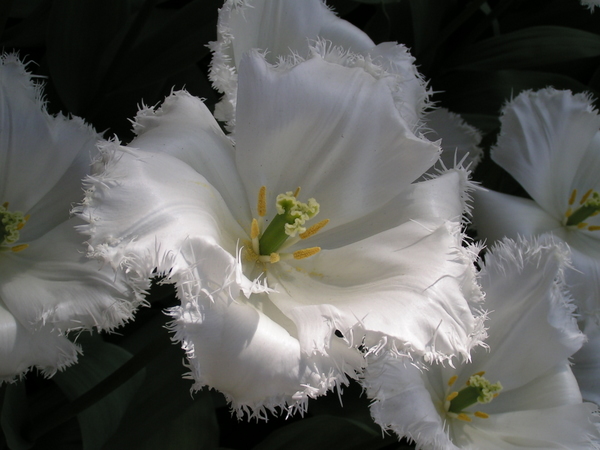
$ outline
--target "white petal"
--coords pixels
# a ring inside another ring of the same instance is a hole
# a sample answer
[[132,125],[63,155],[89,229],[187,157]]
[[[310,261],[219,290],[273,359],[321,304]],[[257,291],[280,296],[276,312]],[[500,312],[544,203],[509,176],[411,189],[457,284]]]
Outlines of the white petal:
[[264,294],[254,294],[247,298],[241,295],[233,280],[229,286],[218,287],[218,271],[227,272],[220,260],[211,257],[216,253],[198,248],[195,241],[190,247],[195,247],[215,264],[210,266],[196,266],[174,277],[183,306],[174,308],[168,313],[175,319],[171,328],[176,332],[175,339],[181,341],[188,356],[195,390],[207,385],[224,393],[240,416],[246,413],[263,418],[266,409],[275,412],[279,408],[290,413],[306,410],[308,397],[314,398],[348,381],[343,371],[351,372],[345,366],[345,358],[352,360],[363,359],[357,350],[351,355],[347,346],[345,351],[337,344],[337,357],[308,356],[302,352],[292,326],[270,302]]
[[227,205],[239,208],[230,210],[240,223],[250,223],[250,213],[244,201],[245,191],[236,173],[233,148],[232,144],[222,131],[208,109],[201,100],[184,91],[179,91],[169,95],[158,109],[147,108],[139,111],[134,123],[134,129],[138,135],[130,144],[131,147],[140,148],[147,152],[164,153],[174,156],[187,164],[206,179],[221,195]]
[[483,448],[493,450],[509,450],[526,448],[545,449],[567,449],[572,450],[596,448],[598,436],[598,418],[592,414],[595,408],[590,404],[583,404],[561,406],[540,410],[511,412],[503,414],[492,415],[487,419],[474,421],[470,423],[458,423],[452,431],[452,439],[460,448],[477,449]]
[[[424,120],[429,131],[424,135],[433,142],[441,139],[442,150],[441,159],[434,167],[438,169],[445,167],[448,168],[453,168],[459,163],[473,171],[483,156],[483,152],[479,145],[481,141],[481,135],[478,130],[464,122],[460,116],[444,108],[438,108],[426,114]],[[428,173],[436,173],[431,168]]]
[[60,335],[50,326],[45,326],[33,331],[29,327],[19,322],[6,308],[5,304],[0,298],[0,381],[11,381],[27,372],[31,366],[35,366],[47,376],[51,376],[56,372],[77,361],[79,348],[65,337]]
[[[444,400],[434,394],[435,389],[428,381],[427,377],[423,372],[411,365],[408,359],[380,358],[376,361],[370,361],[363,381],[368,397],[375,399],[370,408],[374,421],[385,429],[393,430],[399,437],[406,437],[415,441],[420,448],[452,450],[458,449],[449,438],[442,417],[436,405]],[[434,372],[438,367],[433,367]]]
[[418,177],[436,161],[438,152],[436,145],[418,138],[411,132],[395,106],[392,97],[394,77],[375,77],[360,67],[350,68],[328,62],[318,55],[291,68],[272,68],[255,52],[242,59],[237,115],[236,148],[237,165],[248,193],[250,205],[254,203],[260,186],[267,186],[267,206],[274,205],[275,195],[301,186],[306,197],[314,197],[321,204],[321,214],[330,219],[332,227],[364,216],[391,199]]
[[134,296],[120,274],[116,274],[107,266],[101,269],[98,262],[87,260],[84,255],[84,248],[81,244],[82,236],[74,230],[75,220],[69,220],[30,244],[28,248],[17,253],[7,252],[0,255],[0,265],[3,276],[0,282],[0,296],[9,310],[22,323],[48,323],[57,330],[64,330],[96,327],[101,330],[109,330],[118,326],[130,319],[138,303],[128,300]]
[[271,63],[277,62],[280,58],[295,54],[307,57],[309,53],[309,43],[320,38],[328,40],[350,51],[359,52],[372,48],[374,44],[364,32],[338,17],[320,0],[305,0],[300,2],[293,0],[267,0],[246,1],[240,4],[239,0],[227,0],[219,12],[219,19],[217,28],[218,40],[210,44],[213,54],[210,76],[215,88],[224,93],[224,98],[218,106],[217,112],[224,111],[217,117],[230,123],[233,119],[237,87],[236,75],[242,55],[253,49],[262,49]]
[[467,300],[461,289],[465,279],[470,279],[471,261],[460,245],[459,224],[444,224],[432,230],[417,222],[408,222],[395,228],[334,250],[325,250],[305,260],[293,263],[280,262],[267,272],[270,286],[276,291],[269,294],[274,303],[296,324],[302,349],[307,352],[326,352],[329,341],[335,330],[339,330],[351,343],[358,345],[365,334],[367,347],[377,347],[388,336],[394,339],[394,345],[400,351],[424,355],[431,360],[441,360],[460,354],[466,358],[472,346],[477,345],[483,331],[481,319],[473,317]]
[[587,320],[582,329],[588,340],[578,352],[573,357],[573,365],[572,369],[581,389],[581,393],[584,400],[593,402],[600,406],[600,326],[593,320]]
[[[600,126],[600,117],[593,109],[591,100],[583,94],[573,94],[569,91],[558,91],[550,88],[535,92],[525,92],[519,95],[506,106],[501,118],[502,130],[496,148],[492,150],[492,158],[518,181],[535,201],[550,214],[560,220],[568,207],[567,203],[573,189],[577,187],[581,195],[589,189],[599,189],[600,179],[597,175],[600,168],[600,143],[590,146]],[[587,157],[587,152],[593,152],[593,160]],[[580,165],[587,159],[586,168]]]
[[[116,267],[130,261],[145,267],[146,273],[138,274],[141,290],[156,267],[160,273],[175,270],[183,263],[179,257],[180,250],[188,239],[198,236],[209,246],[221,246],[231,259],[235,255],[239,239],[247,236],[247,232],[241,228],[221,196],[206,179],[181,160],[169,155],[121,147],[114,143],[106,143],[103,149],[103,161],[98,163],[101,168],[98,174],[88,179],[90,189],[78,214],[90,224],[80,227],[83,232],[90,235],[91,253]],[[244,209],[233,204],[231,209],[240,211]],[[244,197],[239,203],[244,205],[246,201]]]
[[518,236],[534,237],[546,233],[551,233],[558,237],[564,239],[565,235],[561,222],[542,209],[534,201],[489,190],[477,190],[472,193],[474,199],[473,218],[473,224],[480,239],[486,239],[490,244],[501,239],[505,236],[515,240]]
[[574,306],[556,281],[561,279],[568,257],[565,248],[549,242],[545,244],[541,241],[524,241],[516,242],[506,239],[492,248],[491,252],[486,255],[486,263],[481,275],[481,283],[486,296],[485,308],[489,310],[489,334],[487,342],[491,349],[490,353],[477,349],[473,358],[473,372],[484,370],[495,383],[498,379],[505,389],[509,390],[526,384],[568,358],[580,348],[585,338],[580,332],[573,314]]
[[81,195],[81,180],[89,170],[90,157],[95,151],[95,143],[99,136],[79,118],[53,117],[46,112],[39,85],[34,84],[31,76],[15,55],[5,55],[0,58],[0,116],[2,132],[0,138],[0,165],[2,172],[0,179],[0,203],[10,202],[10,210],[31,214],[31,220],[21,233],[22,241],[28,241],[36,238],[68,218],[71,204],[79,200]]

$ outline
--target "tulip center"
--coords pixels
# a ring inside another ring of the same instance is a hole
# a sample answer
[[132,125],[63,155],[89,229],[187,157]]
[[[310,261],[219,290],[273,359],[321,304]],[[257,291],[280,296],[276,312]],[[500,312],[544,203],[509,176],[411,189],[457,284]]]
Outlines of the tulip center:
[[265,229],[261,231],[267,210],[266,205],[266,187],[264,186],[259,190],[257,211],[259,219],[253,219],[251,229],[252,248],[248,250],[250,259],[262,262],[275,263],[286,258],[303,259],[311,256],[321,251],[320,247],[314,247],[298,250],[290,254],[280,251],[294,244],[300,240],[314,235],[328,223],[328,219],[322,221],[307,228],[305,224],[319,213],[320,205],[313,197],[305,203],[298,200],[299,188],[294,192],[290,191],[278,195],[276,199],[276,214]]
[[592,189],[588,190],[581,198],[578,203],[580,204],[574,210],[574,205],[577,198],[577,190],[574,189],[569,199],[569,206],[565,214],[565,226],[574,226],[580,229],[586,228],[590,231],[595,231],[600,230],[600,226],[596,225],[589,225],[585,220],[600,213],[600,194]]
[[[493,384],[485,378],[483,376],[485,372],[480,372],[473,375],[468,379],[463,388],[458,391],[453,391],[446,397],[445,408],[451,417],[455,417],[464,421],[472,421],[469,414],[465,409],[473,405],[479,403],[483,404],[491,402],[495,398],[503,388],[499,382]],[[480,418],[487,418],[490,416],[482,411],[475,411],[473,415]],[[449,381],[447,385],[452,386],[458,377],[453,376]]]
[[9,203],[6,202],[0,206],[0,251],[5,251],[9,250],[16,252],[23,250],[28,247],[28,244],[12,245],[18,241],[20,235],[19,232],[25,225],[29,217],[18,211],[12,212],[8,210]]

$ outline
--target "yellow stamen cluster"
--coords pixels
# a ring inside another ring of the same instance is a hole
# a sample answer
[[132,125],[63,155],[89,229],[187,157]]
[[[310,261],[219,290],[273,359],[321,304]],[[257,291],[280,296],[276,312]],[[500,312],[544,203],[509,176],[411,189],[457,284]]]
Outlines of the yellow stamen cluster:
[[[470,377],[466,382],[464,387],[458,391],[452,391],[445,397],[444,408],[449,416],[464,421],[471,422],[472,420],[471,413],[464,410],[477,403],[488,403],[498,396],[502,387],[500,383],[493,384],[483,377],[486,372],[478,372]],[[472,416],[483,419],[490,418],[487,413],[480,411],[472,412]],[[448,386],[452,387],[455,383],[458,377],[455,375],[448,380]]]
[[587,190],[579,201],[579,205],[575,210],[573,207],[577,198],[577,189],[574,189],[571,194],[568,201],[568,208],[565,214],[565,219],[564,224],[567,226],[572,226],[578,229],[586,229],[590,231],[596,231],[600,230],[600,225],[589,225],[585,220],[590,217],[594,217],[600,213],[600,194],[592,189]]
[[246,249],[246,255],[249,260],[265,263],[274,263],[291,258],[299,260],[313,256],[321,251],[321,247],[312,247],[298,250],[292,253],[283,253],[278,250],[287,248],[299,241],[313,236],[328,224],[329,220],[325,219],[307,228],[304,226],[307,221],[319,213],[319,205],[313,197],[305,203],[298,201],[297,197],[300,192],[300,188],[277,196],[276,203],[277,214],[266,229],[263,229],[264,217],[267,213],[266,196],[266,186],[259,188],[257,207],[258,219],[253,218],[250,231],[251,247]]
[[11,212],[7,209],[10,203],[6,202],[0,206],[0,251],[5,251],[10,250],[14,252],[19,252],[27,248],[28,244],[11,245],[17,242],[20,236],[19,232],[25,225],[29,219],[30,215],[24,215],[20,211]]

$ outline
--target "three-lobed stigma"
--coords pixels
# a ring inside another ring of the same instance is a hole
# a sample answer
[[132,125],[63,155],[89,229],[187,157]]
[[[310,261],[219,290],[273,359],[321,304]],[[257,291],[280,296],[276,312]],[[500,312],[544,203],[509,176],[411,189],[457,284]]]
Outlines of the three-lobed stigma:
[[[445,403],[445,408],[449,415],[463,421],[472,421],[471,415],[466,409],[473,405],[478,403],[483,404],[488,403],[498,396],[503,386],[498,382],[493,384],[483,376],[485,372],[478,372],[470,377],[463,388],[458,391],[452,391],[446,396]],[[478,418],[484,419],[490,417],[487,413],[480,411],[475,411],[472,415]],[[457,376],[452,376],[448,382],[448,386],[452,387],[457,380]]]
[[305,224],[319,213],[320,205],[313,197],[306,202],[301,202],[297,198],[301,188],[278,195],[276,199],[276,209],[277,213],[270,222],[266,229],[262,230],[263,217],[267,214],[266,195],[266,187],[262,186],[259,191],[257,206],[258,219],[254,218],[251,224],[250,233],[252,248],[247,250],[250,259],[266,263],[275,263],[283,259],[293,258],[298,260],[310,257],[320,252],[320,247],[314,247],[297,250],[292,253],[281,253],[282,250],[294,244],[300,240],[313,236],[326,226],[329,220],[323,220],[307,228]]
[[28,247],[28,244],[11,245],[16,243],[20,236],[19,232],[25,225],[29,219],[29,215],[25,215],[21,212],[18,211],[12,212],[8,210],[9,204],[10,203],[6,202],[0,206],[0,251],[5,251],[10,250],[14,252],[18,252],[23,250]]

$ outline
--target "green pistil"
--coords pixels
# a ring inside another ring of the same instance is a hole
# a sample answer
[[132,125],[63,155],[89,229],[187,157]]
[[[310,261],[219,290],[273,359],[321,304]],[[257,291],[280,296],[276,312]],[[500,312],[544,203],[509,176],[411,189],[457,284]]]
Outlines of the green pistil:
[[570,226],[577,225],[585,220],[593,214],[600,210],[600,194],[594,191],[591,194],[582,205],[569,216],[565,225]]
[[448,411],[454,413],[459,414],[470,406],[476,403],[488,403],[492,401],[495,396],[502,388],[500,383],[491,384],[489,381],[482,376],[478,375],[474,375],[470,377],[466,387],[460,390],[455,398],[451,400]]
[[15,212],[10,212],[6,209],[8,204],[0,205],[0,246],[5,247],[15,243],[19,238],[19,230],[26,224],[26,219],[23,213],[17,211]]
[[314,198],[309,199],[307,203],[300,202],[295,197],[292,192],[277,195],[276,204],[278,213],[273,219],[263,233],[259,240],[260,255],[270,255],[278,250],[289,237],[293,237],[306,231],[304,226],[305,222],[318,214],[319,210],[319,205]]

